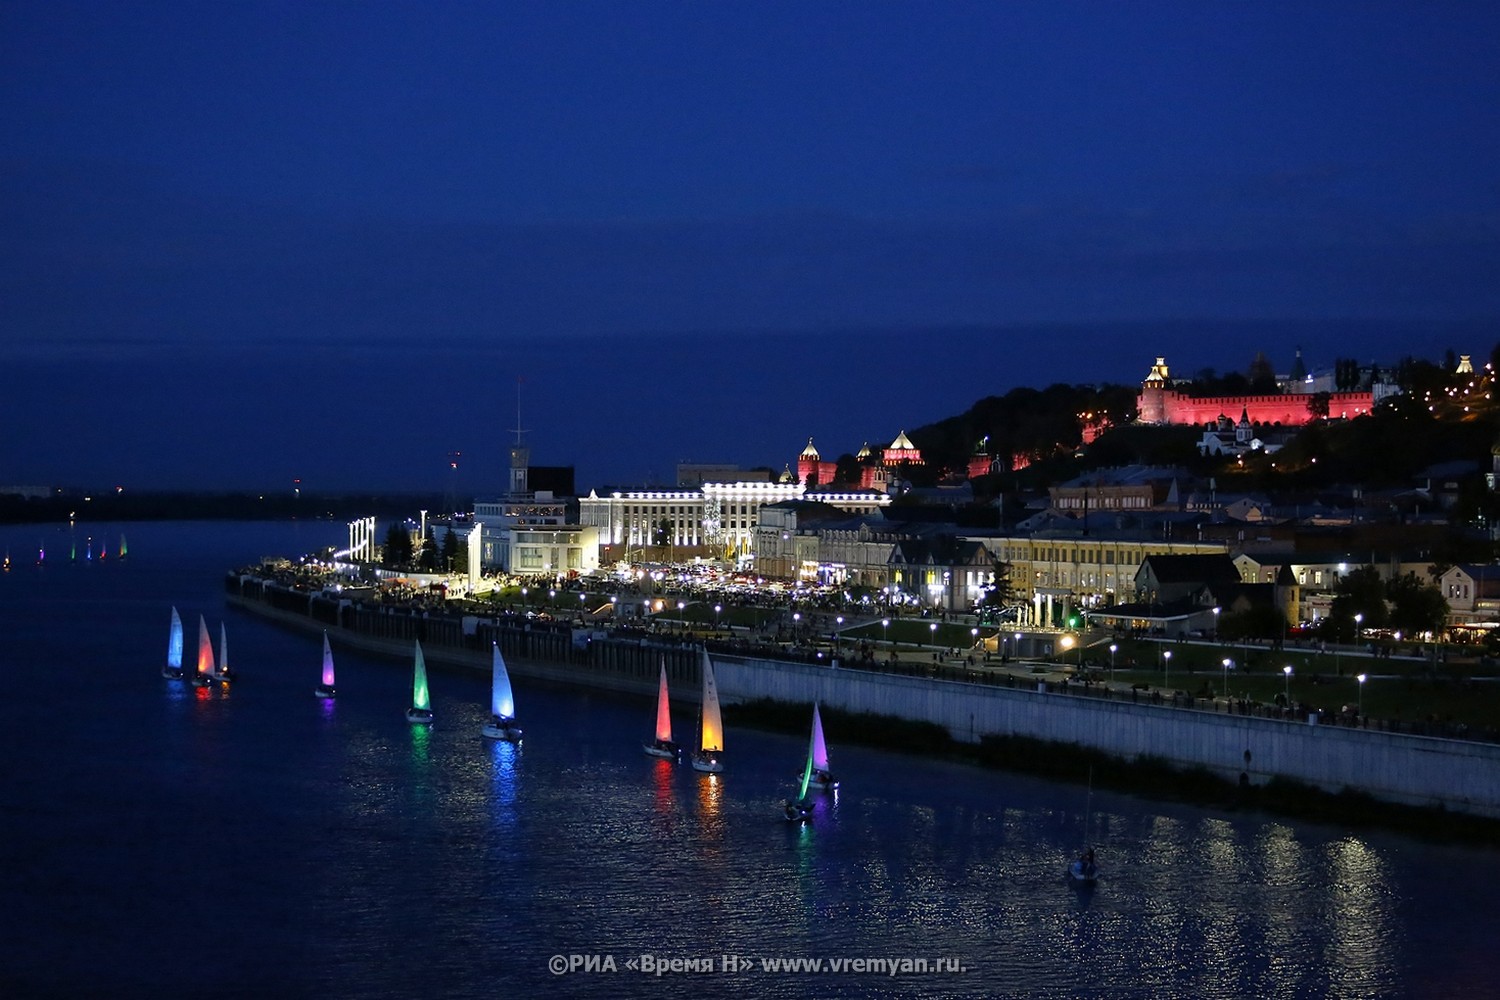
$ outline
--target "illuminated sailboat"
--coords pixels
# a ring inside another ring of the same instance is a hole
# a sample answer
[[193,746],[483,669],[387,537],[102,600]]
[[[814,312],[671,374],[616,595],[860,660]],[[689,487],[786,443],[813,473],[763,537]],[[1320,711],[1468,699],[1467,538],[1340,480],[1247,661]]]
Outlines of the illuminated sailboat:
[[664,661],[661,666],[654,741],[650,744],[643,744],[644,752],[653,756],[676,760],[680,752],[680,748],[672,739],[669,694]]
[[125,535],[121,533],[118,551],[118,558],[124,560],[128,555],[128,548]]
[[419,641],[415,641],[412,706],[405,712],[407,721],[414,724],[431,724],[433,720],[433,713],[431,709],[424,655]]
[[222,683],[228,683],[236,679],[236,675],[230,670],[227,643],[227,630],[225,624],[221,622],[218,659],[210,676]]
[[174,605],[171,611],[167,657],[166,664],[162,669],[162,675],[169,679],[182,679],[183,673],[184,636],[182,623],[178,612]]
[[783,800],[782,807],[784,818],[792,822],[799,822],[811,819],[813,809],[810,793],[838,787],[838,783],[829,770],[827,747],[822,728],[819,707],[815,701],[808,753],[800,782],[798,796],[795,801]]
[[321,680],[315,689],[315,696],[322,698],[332,698],[336,697],[334,661],[326,630],[323,637]]
[[482,726],[482,735],[488,738],[518,742],[522,737],[524,731],[516,724],[514,700],[508,672],[497,643],[492,643],[492,685],[490,706],[491,719]]
[[839,783],[830,770],[829,755],[821,720],[819,706],[815,701],[814,708],[807,766],[804,773],[801,797],[805,799],[809,790],[818,791],[836,789]]
[[717,690],[710,659],[705,648],[701,656],[703,688],[698,750],[693,754],[692,765],[696,770],[707,773],[720,773],[723,769],[720,759],[724,743],[722,720]]
[[196,687],[203,687],[208,685],[215,672],[213,645],[204,618],[200,614],[197,663],[196,668],[191,678],[192,685]]

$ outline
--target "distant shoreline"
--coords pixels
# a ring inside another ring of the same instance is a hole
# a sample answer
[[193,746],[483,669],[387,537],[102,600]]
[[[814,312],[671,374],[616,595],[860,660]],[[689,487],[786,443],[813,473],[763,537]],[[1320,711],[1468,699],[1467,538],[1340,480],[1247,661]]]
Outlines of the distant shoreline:
[[[444,498],[435,494],[390,492],[288,493],[159,491],[126,491],[95,494],[71,491],[44,497],[25,497],[15,494],[0,494],[0,524],[48,523],[81,520],[92,522],[198,520],[253,521],[318,520],[346,520],[361,517],[406,517],[419,509],[443,510]],[[455,506],[472,510],[471,498],[462,497]]]

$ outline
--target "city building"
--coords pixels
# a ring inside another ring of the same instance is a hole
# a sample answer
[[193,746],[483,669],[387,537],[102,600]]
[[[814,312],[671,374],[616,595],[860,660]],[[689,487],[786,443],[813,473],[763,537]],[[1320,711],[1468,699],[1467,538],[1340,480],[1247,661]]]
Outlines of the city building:
[[810,490],[802,483],[734,482],[728,483],[704,483],[695,489],[673,489],[610,491],[602,495],[595,489],[579,501],[580,523],[596,528],[606,562],[628,560],[642,549],[666,545],[678,550],[682,556],[700,555],[706,558],[730,558],[748,562],[752,557],[761,508],[789,500],[814,499],[853,514],[877,510],[890,503],[890,496],[870,490]]

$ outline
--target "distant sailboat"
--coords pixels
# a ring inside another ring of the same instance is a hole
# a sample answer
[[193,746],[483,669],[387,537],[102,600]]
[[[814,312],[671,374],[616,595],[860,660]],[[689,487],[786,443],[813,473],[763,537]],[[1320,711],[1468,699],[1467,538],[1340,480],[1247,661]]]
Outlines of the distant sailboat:
[[3,569],[5,572],[9,572],[11,568],[11,559],[9,551],[7,546],[4,558]]
[[163,676],[169,679],[182,679],[183,673],[184,636],[182,623],[175,605],[171,610],[168,647],[166,664],[162,669]]
[[672,732],[667,678],[664,661],[661,665],[654,742],[648,745],[643,745],[644,752],[653,756],[676,760],[680,752],[680,748],[672,739]]
[[221,622],[218,660],[212,677],[222,683],[228,683],[236,679],[236,675],[230,670],[227,643],[227,630],[225,624]]
[[433,714],[430,704],[430,695],[428,687],[424,655],[419,641],[415,641],[412,706],[406,712],[407,721],[414,724],[432,724]]
[[39,567],[45,565],[46,554],[45,553],[45,546],[43,543],[39,542],[36,562]]
[[332,698],[336,697],[334,660],[326,631],[323,636],[323,644],[321,681],[315,689],[315,696],[322,698]]
[[701,667],[703,688],[698,751],[693,754],[692,765],[696,770],[707,773],[719,773],[724,769],[719,758],[725,743],[719,701],[711,662],[705,647],[701,656]]
[[522,737],[524,731],[516,724],[514,700],[508,672],[497,643],[492,643],[492,685],[490,706],[491,718],[482,728],[482,735],[488,738],[518,742]]
[[215,672],[213,645],[204,618],[200,614],[200,622],[198,644],[198,655],[196,668],[190,682],[196,687],[203,687],[208,685]]
[[121,533],[118,551],[118,557],[123,560],[128,556],[128,548],[125,535]]

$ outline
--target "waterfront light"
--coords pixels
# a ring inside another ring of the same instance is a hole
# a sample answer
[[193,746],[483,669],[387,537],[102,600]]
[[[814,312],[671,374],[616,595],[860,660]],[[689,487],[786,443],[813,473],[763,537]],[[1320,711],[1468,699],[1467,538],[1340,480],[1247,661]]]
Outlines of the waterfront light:
[[1164,665],[1164,672],[1163,687],[1167,687],[1169,674],[1170,661],[1172,654],[1172,650],[1166,650],[1162,653]]
[[1286,686],[1285,693],[1287,705],[1290,706],[1289,684],[1293,669],[1291,665],[1285,665],[1283,668]]
[[1110,679],[1112,684],[1114,682],[1115,666],[1115,657],[1117,650],[1117,644],[1111,643],[1109,647],[1110,657]]
[[1224,675],[1224,695],[1227,699],[1228,695],[1227,688],[1227,677],[1229,669],[1233,666],[1233,661],[1227,657],[1222,660]]
[[1361,673],[1357,675],[1358,688],[1357,707],[1357,714],[1362,717],[1362,691],[1367,678],[1367,674]]
[[883,618],[881,622],[883,629],[883,638],[886,644],[889,645],[888,633],[888,629],[890,622],[890,618]]

